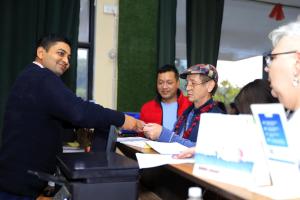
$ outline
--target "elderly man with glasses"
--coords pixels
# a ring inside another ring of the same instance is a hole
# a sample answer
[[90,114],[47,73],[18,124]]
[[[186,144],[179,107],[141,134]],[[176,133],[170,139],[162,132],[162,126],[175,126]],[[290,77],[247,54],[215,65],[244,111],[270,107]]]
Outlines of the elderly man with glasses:
[[186,87],[188,98],[194,104],[186,109],[176,122],[174,130],[170,130],[165,128],[158,124],[152,123],[146,124],[143,130],[146,137],[150,139],[155,140],[162,142],[177,142],[182,144],[188,147],[192,147],[196,145],[196,143],[199,125],[202,113],[210,112],[215,113],[224,113],[216,104],[213,100],[212,97],[217,89],[218,78],[218,74],[216,69],[213,65],[207,64],[198,64],[189,68],[183,72],[180,76],[181,78],[186,79]]

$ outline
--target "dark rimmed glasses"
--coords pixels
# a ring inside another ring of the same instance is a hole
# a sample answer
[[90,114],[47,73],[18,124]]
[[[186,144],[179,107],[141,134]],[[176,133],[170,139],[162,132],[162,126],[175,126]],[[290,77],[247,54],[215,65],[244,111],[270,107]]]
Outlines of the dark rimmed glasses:
[[273,53],[268,54],[264,57],[266,65],[266,67],[269,67],[271,64],[274,58],[278,55],[282,55],[287,54],[295,53],[298,51],[290,51],[286,52],[279,53],[271,54]]

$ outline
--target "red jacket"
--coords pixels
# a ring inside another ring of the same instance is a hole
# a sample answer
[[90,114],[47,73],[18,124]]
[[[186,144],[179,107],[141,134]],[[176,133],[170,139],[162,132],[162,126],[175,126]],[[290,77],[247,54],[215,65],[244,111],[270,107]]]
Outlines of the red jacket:
[[[156,101],[158,100],[153,99],[153,100],[146,102],[142,107],[140,113],[140,119],[147,123],[156,123],[162,125],[163,117],[163,111],[160,102]],[[188,108],[192,103],[188,100],[188,98],[183,95],[181,91],[177,99],[178,106],[177,113],[177,118],[182,114],[184,110]]]

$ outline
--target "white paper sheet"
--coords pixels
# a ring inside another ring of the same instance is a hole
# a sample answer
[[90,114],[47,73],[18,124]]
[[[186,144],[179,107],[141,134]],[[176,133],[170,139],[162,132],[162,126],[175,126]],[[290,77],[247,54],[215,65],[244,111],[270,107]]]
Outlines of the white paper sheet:
[[141,137],[118,137],[117,140],[117,142],[119,142],[123,144],[129,145],[142,148],[151,148],[151,147],[147,145],[146,141],[150,141],[149,139]]
[[140,169],[145,168],[155,167],[167,164],[175,164],[190,163],[194,163],[194,159],[193,158],[187,159],[176,159],[171,156],[173,155],[167,154],[169,155],[163,154],[150,154],[136,153],[136,155]]
[[63,153],[80,153],[85,152],[85,150],[81,148],[77,147],[63,146]]
[[183,145],[176,142],[170,143],[163,142],[151,141],[146,141],[147,144],[156,151],[161,154],[178,154],[183,151],[187,149],[187,147]]
[[261,187],[249,188],[248,189],[254,192],[268,197],[272,199],[283,200],[291,199],[289,200],[296,199],[300,199],[300,194],[299,185],[283,184],[282,185],[270,186]]

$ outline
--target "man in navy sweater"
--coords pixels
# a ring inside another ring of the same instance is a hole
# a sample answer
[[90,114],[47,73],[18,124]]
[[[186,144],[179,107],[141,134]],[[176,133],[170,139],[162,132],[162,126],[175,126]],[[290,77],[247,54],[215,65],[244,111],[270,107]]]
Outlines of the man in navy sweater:
[[35,199],[41,192],[46,185],[46,182],[40,180],[36,177],[28,173],[28,170],[44,172],[50,174],[54,173],[56,168],[56,155],[62,152],[62,147],[61,134],[65,125],[73,127],[98,128],[106,128],[112,125],[129,130],[141,131],[144,123],[120,112],[106,108],[91,102],[85,101],[78,97],[69,89],[65,86],[60,77],[69,67],[69,62],[71,54],[71,43],[65,38],[57,35],[51,34],[38,41],[35,61],[27,66],[25,70],[19,75],[14,84],[7,102],[4,118],[4,125],[2,133],[2,137],[3,143],[0,150],[0,199],[20,199],[24,200]]

